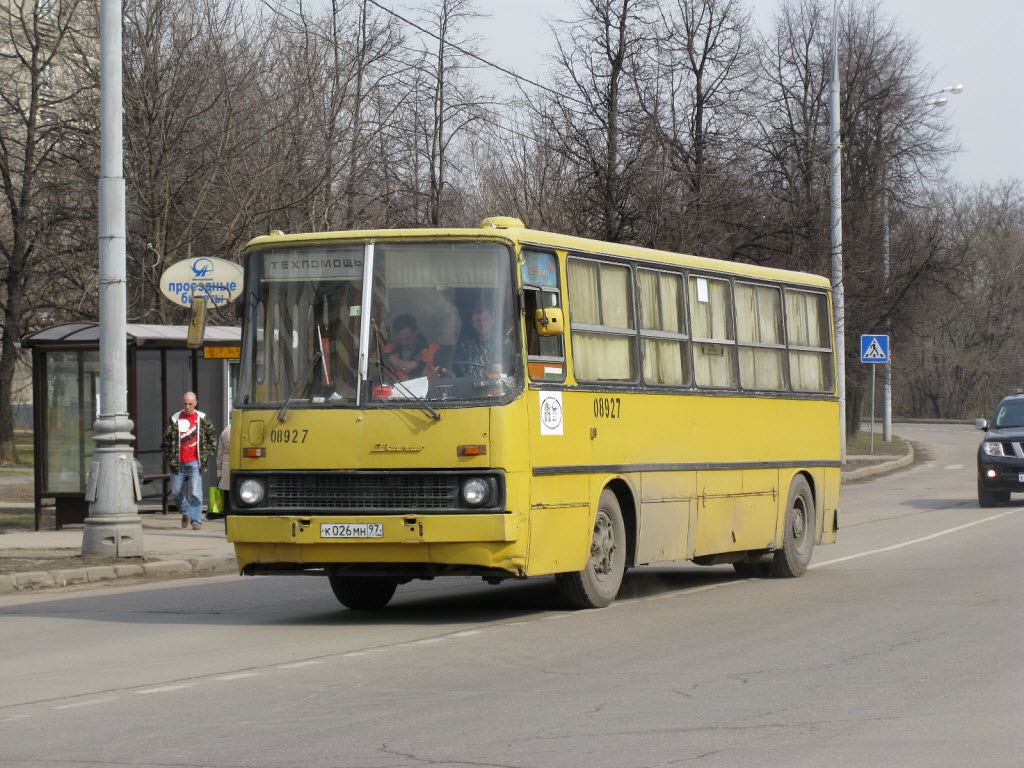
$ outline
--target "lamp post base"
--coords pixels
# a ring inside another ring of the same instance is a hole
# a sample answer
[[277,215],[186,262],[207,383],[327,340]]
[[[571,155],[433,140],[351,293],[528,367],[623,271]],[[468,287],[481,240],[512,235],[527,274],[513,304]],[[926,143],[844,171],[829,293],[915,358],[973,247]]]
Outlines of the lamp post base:
[[90,504],[89,515],[85,521],[81,554],[91,556],[130,557],[143,555],[143,533],[137,505],[138,479],[131,443],[132,422],[126,415],[102,416],[94,424],[94,439],[97,444],[87,482],[86,497]]

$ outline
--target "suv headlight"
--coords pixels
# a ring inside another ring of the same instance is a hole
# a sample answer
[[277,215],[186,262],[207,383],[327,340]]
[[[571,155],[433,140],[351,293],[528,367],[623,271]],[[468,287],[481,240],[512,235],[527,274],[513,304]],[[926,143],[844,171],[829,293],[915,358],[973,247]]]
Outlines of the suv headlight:
[[1002,443],[1000,442],[995,442],[985,441],[982,445],[983,450],[986,455],[993,456],[1005,456]]
[[265,491],[263,483],[255,479],[250,478],[242,481],[238,487],[239,499],[243,504],[251,506],[259,504],[264,499]]

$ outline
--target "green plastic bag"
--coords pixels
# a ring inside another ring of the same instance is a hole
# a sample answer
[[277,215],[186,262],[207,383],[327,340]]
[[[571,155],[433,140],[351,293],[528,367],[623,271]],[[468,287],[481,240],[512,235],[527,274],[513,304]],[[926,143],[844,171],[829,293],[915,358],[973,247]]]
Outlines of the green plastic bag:
[[220,516],[224,514],[224,491],[218,487],[213,487],[209,489],[208,516]]

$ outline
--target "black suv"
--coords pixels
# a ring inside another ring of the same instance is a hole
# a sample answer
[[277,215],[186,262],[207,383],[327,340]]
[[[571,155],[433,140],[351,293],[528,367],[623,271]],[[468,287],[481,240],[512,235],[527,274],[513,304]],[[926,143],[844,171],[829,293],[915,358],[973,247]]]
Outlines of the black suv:
[[978,499],[981,507],[991,507],[998,503],[1009,501],[1011,492],[1024,492],[1024,390],[1017,390],[1016,394],[1005,397],[1000,401],[991,424],[984,419],[977,419],[974,426],[987,432],[978,450]]

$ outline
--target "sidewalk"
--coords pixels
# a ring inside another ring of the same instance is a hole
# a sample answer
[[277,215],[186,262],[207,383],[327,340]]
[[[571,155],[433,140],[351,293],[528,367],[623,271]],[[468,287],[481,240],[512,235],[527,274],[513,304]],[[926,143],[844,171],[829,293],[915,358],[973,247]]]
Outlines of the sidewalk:
[[233,545],[226,540],[224,520],[205,521],[202,530],[182,529],[179,514],[144,513],[139,515],[142,522],[144,556],[131,558],[83,557],[81,552],[84,524],[68,525],[61,530],[13,531],[0,534],[0,595],[26,591],[114,581],[130,582],[237,573]]
[[[84,524],[65,526],[62,530],[14,531],[0,534],[0,595],[111,582],[124,583],[237,573],[233,545],[226,540],[224,520],[206,521],[202,530],[181,529],[179,514],[141,513],[144,556],[133,558],[101,558],[80,556]],[[849,455],[841,476],[844,482],[864,480],[908,466],[914,459],[913,449],[908,445],[908,452],[902,456],[882,455]],[[32,509],[30,505],[0,502],[0,506]]]

